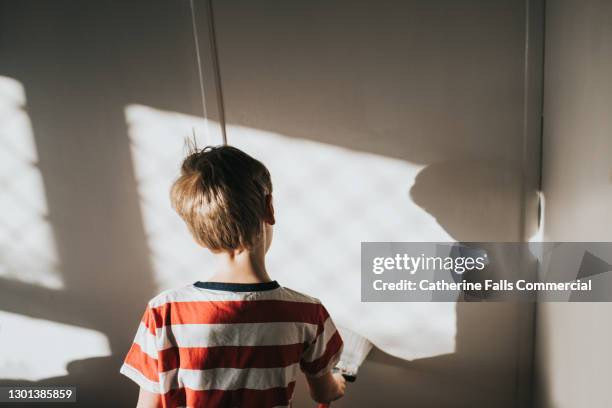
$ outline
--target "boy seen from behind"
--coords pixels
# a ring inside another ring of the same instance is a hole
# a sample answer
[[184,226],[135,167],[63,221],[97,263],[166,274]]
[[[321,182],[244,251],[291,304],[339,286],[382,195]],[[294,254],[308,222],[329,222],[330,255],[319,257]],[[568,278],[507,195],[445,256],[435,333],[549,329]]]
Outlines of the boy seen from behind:
[[218,265],[210,279],[161,293],[149,301],[134,341],[120,371],[141,386],[137,407],[248,407],[265,408],[290,407],[298,371],[305,373],[313,399],[318,402],[329,402],[343,396],[345,385],[343,377],[331,371],[340,358],[343,342],[324,306],[316,299],[284,287],[270,278],[265,266],[265,256],[271,244],[274,221],[271,175],[263,164],[236,148],[221,146],[195,150],[183,161],[180,175],[171,188],[171,205],[185,222],[197,243],[211,251],[215,256]]

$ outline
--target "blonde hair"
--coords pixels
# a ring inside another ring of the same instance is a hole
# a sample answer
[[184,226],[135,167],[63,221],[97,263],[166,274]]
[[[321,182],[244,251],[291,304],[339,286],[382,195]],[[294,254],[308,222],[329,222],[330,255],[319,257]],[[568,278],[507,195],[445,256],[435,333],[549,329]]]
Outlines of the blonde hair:
[[206,147],[200,150],[193,146],[181,165],[181,174],[171,187],[170,196],[172,206],[186,224],[197,243],[213,251],[232,251],[252,248],[258,241],[262,232],[262,226],[266,213],[268,195],[272,193],[272,185],[270,175],[267,169],[262,163],[236,148],[229,146]]

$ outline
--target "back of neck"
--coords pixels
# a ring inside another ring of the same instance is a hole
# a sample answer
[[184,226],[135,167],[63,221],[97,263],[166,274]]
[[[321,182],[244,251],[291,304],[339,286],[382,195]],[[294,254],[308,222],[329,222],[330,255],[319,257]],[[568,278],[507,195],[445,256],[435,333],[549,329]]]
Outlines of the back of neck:
[[217,272],[208,281],[215,282],[240,283],[252,283],[269,282],[271,279],[266,271],[264,255],[261,251],[252,251],[242,250],[244,251],[231,253],[222,253],[216,255],[218,263]]

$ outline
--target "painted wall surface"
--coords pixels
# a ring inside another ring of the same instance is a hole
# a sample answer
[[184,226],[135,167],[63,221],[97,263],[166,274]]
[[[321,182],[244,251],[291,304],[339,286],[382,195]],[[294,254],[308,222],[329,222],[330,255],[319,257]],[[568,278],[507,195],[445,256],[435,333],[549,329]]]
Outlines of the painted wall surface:
[[[527,402],[532,340],[531,307],[506,304],[360,304],[355,263],[360,240],[511,241],[527,238],[532,228],[533,179],[538,162],[530,157],[537,132],[530,114],[538,81],[529,81],[532,65],[526,61],[526,28],[536,19],[523,2],[505,1],[404,1],[275,2],[213,1],[221,83],[218,90],[211,82],[205,2],[195,1],[195,15],[188,1],[84,2],[62,0],[48,3],[0,2],[0,159],[3,194],[0,199],[2,218],[0,286],[0,343],[13,351],[0,356],[1,384],[77,384],[81,407],[130,406],[137,388],[116,372],[133,338],[146,301],[161,290],[206,278],[211,270],[210,257],[193,243],[167,201],[168,188],[177,171],[184,138],[195,133],[201,143],[218,142],[221,108],[225,107],[228,141],[261,158],[272,171],[278,219],[269,271],[283,283],[323,299],[338,322],[366,334],[377,346],[345,400],[336,406],[523,407]],[[298,390],[296,407],[312,406],[302,382]],[[213,104],[221,94],[224,105]]]
[[[612,71],[612,4],[605,1],[590,0],[581,2],[567,1],[547,1],[546,29],[543,184],[545,203],[544,238],[549,241],[612,241],[612,117],[609,110],[612,105],[612,82],[608,80]],[[574,303],[570,304],[540,304],[537,310],[537,386],[537,406],[547,408],[592,407],[596,408],[612,406],[612,397],[609,391],[609,380],[612,375],[612,329],[609,323],[612,305],[602,303]]]
[[[61,1],[47,2],[0,2],[0,176],[1,180],[0,307],[0,384],[76,385],[80,407],[110,407],[133,406],[138,389],[117,371],[131,343],[148,299],[170,284],[175,285],[190,282],[198,272],[195,266],[206,254],[193,245],[179,221],[172,217],[168,202],[168,180],[176,174],[184,137],[191,135],[193,128],[203,133],[202,106],[190,7],[188,1],[91,2]],[[172,247],[162,240],[165,236],[187,245]]]
[[[271,169],[278,218],[268,268],[285,285],[321,298],[337,322],[367,336],[377,347],[338,407],[374,406],[465,407],[486,406],[507,407],[528,405],[532,335],[531,305],[517,305],[360,303],[359,251],[360,241],[442,241],[451,240],[516,241],[528,236],[534,224],[535,175],[539,166],[533,143],[538,144],[540,66],[526,64],[525,41],[533,41],[528,58],[541,51],[537,28],[527,40],[526,27],[536,21],[541,26],[541,8],[520,2],[342,1],[338,2],[214,1],[213,6],[228,141],[261,159]],[[295,406],[310,407],[303,384]]]

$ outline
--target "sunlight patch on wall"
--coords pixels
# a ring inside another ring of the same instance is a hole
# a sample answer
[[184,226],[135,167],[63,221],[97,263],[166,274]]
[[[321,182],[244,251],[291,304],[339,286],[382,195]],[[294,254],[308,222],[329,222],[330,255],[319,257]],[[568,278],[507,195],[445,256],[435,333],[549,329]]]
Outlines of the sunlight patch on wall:
[[[404,359],[412,359],[452,353],[455,347],[456,322],[455,303],[360,303],[360,241],[453,241],[431,216],[410,200],[410,188],[423,166],[402,161],[244,127],[228,126],[228,141],[264,162],[270,169],[274,185],[274,202],[277,219],[274,242],[268,260],[268,268],[272,276],[284,285],[320,298],[326,305],[338,323],[365,336],[384,351]],[[169,205],[169,189],[179,170],[180,163],[185,154],[184,139],[196,133],[200,146],[206,145],[206,122],[202,118],[131,104],[125,111],[146,234],[153,261],[156,282],[161,290],[208,278],[214,269],[212,256],[194,243],[185,226]]]
[[[107,356],[111,354],[107,338],[104,334],[94,330],[58,323],[46,320],[32,318],[21,315],[0,311],[0,343],[4,350],[0,359],[0,378],[22,379],[29,381],[36,381],[46,378],[67,375],[66,367],[71,361],[100,356]],[[96,350],[96,355],[92,355],[92,350]]]
[[454,241],[435,219],[412,201],[409,193],[417,175],[424,166],[382,156],[359,152],[327,144],[294,138],[245,127],[230,125],[227,129],[229,143],[242,149],[265,163],[272,175],[277,223],[268,263],[271,274],[285,285],[320,298],[338,323],[363,335],[384,351],[404,359],[415,359],[454,352],[456,328],[455,303],[361,303],[360,298],[360,246],[362,241]]
[[47,220],[48,210],[43,181],[37,162],[38,158],[29,116],[26,110],[26,95],[22,84],[14,79],[0,76],[0,191],[0,211],[3,215],[0,219],[0,276],[6,278],[56,289],[63,288],[63,283],[58,268],[57,250],[52,228]]
[[208,124],[204,118],[172,112],[164,111],[141,105],[130,105],[125,108],[133,164],[138,187],[142,217],[152,262],[156,284],[160,290],[205,279],[212,273],[213,261],[210,253],[195,243],[183,222],[170,206],[169,193],[171,185],[179,173],[181,162],[186,153],[185,140],[195,137],[199,147],[207,146]]

